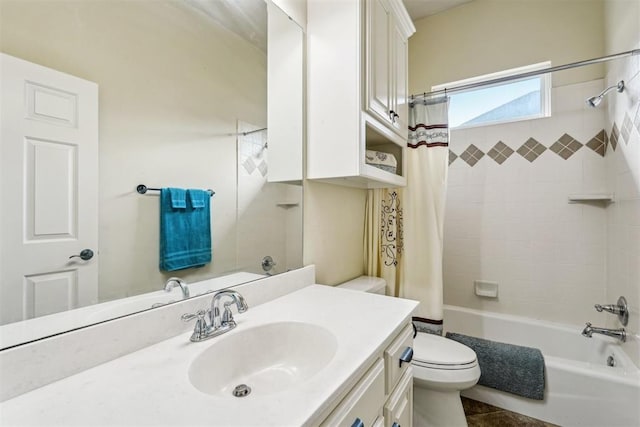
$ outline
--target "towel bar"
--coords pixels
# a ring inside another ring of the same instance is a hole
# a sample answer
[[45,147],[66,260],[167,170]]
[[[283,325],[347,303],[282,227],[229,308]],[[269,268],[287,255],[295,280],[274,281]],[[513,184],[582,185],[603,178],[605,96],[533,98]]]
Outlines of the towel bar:
[[[162,189],[160,188],[150,188],[143,184],[141,184],[136,187],[136,191],[140,194],[146,194],[148,190],[149,191],[159,191]],[[206,192],[207,190],[210,194],[210,198],[211,197],[216,194],[214,193],[216,192],[211,189],[207,189]]]

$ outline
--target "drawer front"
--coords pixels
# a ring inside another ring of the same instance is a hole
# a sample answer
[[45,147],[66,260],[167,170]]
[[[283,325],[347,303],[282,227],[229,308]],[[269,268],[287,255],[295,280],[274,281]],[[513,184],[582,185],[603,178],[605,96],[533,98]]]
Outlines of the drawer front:
[[331,414],[322,424],[322,426],[341,427],[349,427],[356,426],[369,427],[373,425],[382,414],[382,408],[385,398],[384,382],[385,384],[384,371],[384,364],[382,359],[378,359],[374,364]]
[[385,384],[385,394],[390,394],[401,377],[411,364],[408,362],[401,362],[401,357],[407,353],[407,349],[412,349],[413,343],[413,329],[410,323],[397,337],[384,352],[386,379]]
[[384,408],[384,413],[385,427],[412,427],[413,419],[413,376],[412,369],[408,368],[405,372],[396,388],[388,400]]

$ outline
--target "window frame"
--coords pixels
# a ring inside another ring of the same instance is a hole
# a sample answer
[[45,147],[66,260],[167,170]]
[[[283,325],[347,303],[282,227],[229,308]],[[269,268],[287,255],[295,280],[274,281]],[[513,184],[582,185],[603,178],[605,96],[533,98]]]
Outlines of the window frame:
[[[540,100],[541,112],[532,115],[516,117],[466,125],[451,126],[450,129],[464,129],[501,124],[551,117],[551,96],[552,80],[551,73],[545,73],[534,77],[539,77],[541,82],[540,95]],[[525,66],[505,70],[469,78],[432,86],[431,91],[454,90],[464,85],[479,83],[512,76],[523,73],[547,69],[551,67],[551,61],[546,61]],[[467,93],[488,88],[502,86],[526,80],[532,79],[533,77],[526,77],[521,79],[516,79],[505,82],[497,83],[464,90],[456,91],[456,93]],[[451,94],[448,96],[455,96],[455,94]]]

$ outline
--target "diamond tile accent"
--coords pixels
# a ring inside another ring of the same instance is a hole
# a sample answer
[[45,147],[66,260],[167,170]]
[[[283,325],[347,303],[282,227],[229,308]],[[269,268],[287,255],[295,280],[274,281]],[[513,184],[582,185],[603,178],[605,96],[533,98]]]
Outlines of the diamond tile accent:
[[557,154],[565,160],[572,156],[575,152],[582,148],[583,144],[582,144],[566,133],[560,137],[560,139],[550,146],[549,149]]
[[607,135],[604,129],[595,136],[588,142],[584,144],[595,152],[603,157],[605,156],[607,147]]
[[634,120],[634,124],[639,134],[640,134],[640,103],[639,101]]
[[255,163],[251,157],[247,157],[247,158],[242,164],[242,165],[248,174],[251,174],[256,168],[256,167]]
[[449,157],[448,164],[451,165],[458,157],[453,151],[449,150]]
[[532,162],[538,158],[547,148],[541,144],[533,138],[529,138],[516,152],[529,161]]
[[621,129],[620,133],[625,143],[626,144],[630,143],[629,142],[632,129],[632,123],[628,113],[625,113],[625,115]]
[[268,169],[267,163],[263,160],[262,160],[260,164],[257,167],[257,168],[263,177],[265,177],[267,173]]
[[617,147],[619,138],[619,132],[616,124],[614,121],[612,128],[609,139],[610,144],[613,150],[615,151]]
[[485,154],[474,145],[472,143],[460,156],[469,166],[473,167]]
[[499,164],[501,164],[514,153],[514,150],[509,147],[501,141],[500,141],[486,154]]

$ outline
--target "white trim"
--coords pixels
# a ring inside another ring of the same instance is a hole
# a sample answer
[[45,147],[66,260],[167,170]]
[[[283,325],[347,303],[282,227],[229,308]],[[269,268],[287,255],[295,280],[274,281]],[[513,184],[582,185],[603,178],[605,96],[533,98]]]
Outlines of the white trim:
[[[464,85],[477,83],[496,79],[533,71],[536,71],[552,67],[550,61],[548,61],[538,63],[487,74],[460,80],[432,86],[431,90],[435,91],[447,89],[453,89]],[[499,86],[507,83],[500,83],[493,85],[486,86],[486,87]],[[476,90],[474,89],[470,89],[469,91]],[[513,81],[519,81],[518,79]]]
[[[464,129],[523,121],[547,117],[551,117],[551,95],[552,81],[551,73],[548,73],[533,77],[527,77],[506,82],[498,83],[461,91],[448,96],[454,96],[461,93],[466,93],[493,87],[503,86],[525,80],[529,80],[535,78],[539,78],[541,83],[540,91],[541,97],[540,102],[541,110],[539,114],[509,118],[505,119],[472,124],[464,126],[450,126],[450,129]],[[528,72],[546,69],[551,67],[551,61],[547,61],[538,63],[474,77],[438,85],[432,86],[431,90],[436,91],[448,89],[454,89],[465,85],[483,82]]]

